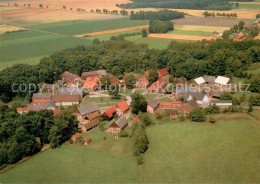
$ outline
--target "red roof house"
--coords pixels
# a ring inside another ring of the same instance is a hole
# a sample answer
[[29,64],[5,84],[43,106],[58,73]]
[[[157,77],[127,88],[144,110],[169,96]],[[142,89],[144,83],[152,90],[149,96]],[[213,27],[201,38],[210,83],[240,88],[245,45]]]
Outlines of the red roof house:
[[90,120],[90,121],[95,119],[99,117],[100,117],[100,113],[97,111],[95,112],[94,112],[90,114],[87,115],[88,120]]
[[137,114],[133,119],[134,122],[140,122],[140,119]]
[[81,138],[81,134],[79,133],[74,134],[71,138],[71,139],[74,143],[75,141],[76,143],[77,139]]
[[148,88],[148,92],[151,93],[157,93],[164,92],[164,90],[163,90],[167,85],[167,83],[165,79],[161,78],[155,82]]
[[54,108],[53,113],[54,118],[61,114],[61,110],[59,109],[55,109]]
[[116,111],[119,116],[120,116],[126,112],[128,109],[129,111],[129,106],[126,101],[121,101],[123,102],[118,103],[115,108],[116,108]]
[[84,145],[86,146],[91,142],[91,138],[90,137],[86,137],[84,140]]
[[105,111],[102,115],[103,118],[106,118],[111,119],[114,115],[116,112],[116,108],[113,106],[111,107]]
[[183,103],[182,101],[174,101],[172,102],[160,102],[159,107],[159,108],[166,109],[174,109],[182,107]]
[[95,91],[99,90],[99,85],[95,82],[97,81],[87,80],[86,79],[85,85],[84,83],[83,87],[88,89],[90,91]]
[[159,78],[169,75],[169,69],[168,68],[164,68],[157,71],[158,72],[158,76]]

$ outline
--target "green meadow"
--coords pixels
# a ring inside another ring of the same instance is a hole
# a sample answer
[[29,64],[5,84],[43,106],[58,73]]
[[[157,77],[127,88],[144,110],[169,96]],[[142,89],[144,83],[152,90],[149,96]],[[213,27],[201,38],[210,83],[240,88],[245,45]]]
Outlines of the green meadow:
[[140,166],[137,165],[133,152],[133,138],[119,138],[117,141],[112,135],[108,135],[97,128],[81,135],[84,137],[91,136],[92,142],[87,146],[83,146],[79,143],[70,144],[66,144],[56,149],[50,149],[37,155],[30,159],[5,172],[0,175],[0,182],[5,183],[119,183],[216,183],[260,183],[260,177],[259,173],[260,167],[260,161],[259,157],[260,153],[260,133],[260,124],[252,117],[246,114],[241,113],[239,114],[228,114],[224,117],[218,116],[214,117],[219,121],[214,125],[207,123],[193,123],[187,120],[183,122],[166,118],[159,120],[152,116],[155,123],[146,129],[150,142],[148,151],[144,154],[144,164]]

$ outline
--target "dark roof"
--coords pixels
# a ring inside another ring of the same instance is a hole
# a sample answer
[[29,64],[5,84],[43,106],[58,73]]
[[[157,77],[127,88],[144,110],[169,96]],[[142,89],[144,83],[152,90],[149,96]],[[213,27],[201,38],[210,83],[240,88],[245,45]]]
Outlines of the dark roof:
[[59,85],[59,86],[63,86],[65,83],[65,81],[61,80],[59,80],[55,83]]
[[55,104],[52,102],[33,102],[29,104],[27,104],[27,107],[28,111],[38,111],[47,109],[52,108],[56,108]]
[[51,99],[52,98],[52,94],[50,93],[34,93],[32,97],[32,99]]
[[175,78],[175,83],[183,83],[187,82],[187,79],[184,77],[178,77],[180,78]]
[[61,75],[66,78],[66,82],[71,81],[73,81],[75,78],[80,77],[78,75],[71,73],[67,71],[66,71]]
[[187,92],[185,96],[188,97],[190,95],[197,100],[199,100],[200,101],[204,99],[202,98],[204,98],[206,94],[205,94],[198,92]]
[[203,80],[204,78],[205,82],[209,83],[213,83],[216,79],[216,77],[212,76],[205,75],[204,77],[203,75]]
[[100,121],[97,119],[95,119],[93,120],[83,126],[87,129],[85,130],[88,130],[98,125],[99,125]]
[[180,95],[184,95],[184,94],[192,91],[192,88],[189,86],[176,86],[176,87],[173,91],[175,94]]
[[39,83],[38,85],[41,89],[43,91],[49,89],[50,90],[54,90],[57,86],[57,84],[53,84],[43,83]]
[[81,115],[84,115],[92,113],[99,110],[98,105],[95,103],[94,102],[87,104],[83,105],[81,104],[78,108],[79,111]]
[[83,96],[83,88],[60,88],[58,92],[58,94],[77,94],[81,96]]
[[52,101],[57,102],[55,103],[62,102],[79,102],[80,98],[80,96],[76,94],[71,94],[73,95],[67,94],[55,94],[53,95],[52,96]]
[[155,108],[160,104],[160,101],[158,99],[154,98],[149,100],[148,101],[148,106],[154,109]]
[[219,97],[217,98],[221,97],[221,93],[219,92],[213,92],[212,95],[212,97]]
[[187,103],[188,104],[193,107],[197,107],[198,105],[195,100],[192,100]]
[[91,76],[95,75],[99,75],[103,76],[107,75],[106,70],[98,70],[96,71],[84,72],[80,75],[83,77]]
[[118,127],[122,129],[126,126],[127,126],[128,122],[126,118],[124,117],[126,116],[121,116],[115,123]]

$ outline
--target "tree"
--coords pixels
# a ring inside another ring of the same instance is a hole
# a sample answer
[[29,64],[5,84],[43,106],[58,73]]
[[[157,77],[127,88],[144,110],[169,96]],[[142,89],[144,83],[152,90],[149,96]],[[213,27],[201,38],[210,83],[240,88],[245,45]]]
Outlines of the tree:
[[103,76],[101,79],[100,84],[101,82],[101,89],[106,90],[108,90],[111,83],[110,77],[108,76]]
[[153,70],[149,70],[148,77],[149,85],[150,85],[154,82],[158,80],[158,74],[157,70],[151,69]]
[[62,8],[65,9],[66,9],[66,6],[64,4]]
[[238,26],[240,31],[244,29],[245,23],[244,21],[239,21]]
[[130,74],[125,78],[126,87],[129,89],[133,89],[136,83],[136,79],[134,75]]
[[144,96],[139,93],[135,92],[135,93],[131,95],[132,99],[131,105],[132,109],[132,113],[134,114],[138,114],[140,112],[146,112],[147,104],[147,102]]
[[116,76],[118,76],[122,74],[121,71],[121,70],[118,66],[114,66],[111,70],[111,73]]
[[43,8],[43,5],[41,4],[38,5],[40,6],[38,7]]
[[147,37],[148,36],[147,29],[142,29],[142,35],[143,37]]
[[232,100],[233,99],[231,95],[228,93],[223,93],[222,95],[221,93],[220,100]]
[[121,97],[119,93],[119,85],[115,84],[113,84],[109,86],[109,95],[113,96],[112,97],[112,98],[117,99],[119,99]]
[[99,45],[101,43],[99,39],[94,39],[93,42],[94,45]]
[[198,122],[205,122],[206,120],[205,112],[203,108],[199,107],[197,107],[193,109],[192,110],[189,114],[188,117],[191,121]]
[[216,121],[216,119],[212,117],[210,117],[209,120],[210,123],[215,123]]
[[260,18],[260,14],[257,14],[256,16],[256,20],[258,18]]
[[239,5],[236,1],[235,5],[237,9],[239,6]]

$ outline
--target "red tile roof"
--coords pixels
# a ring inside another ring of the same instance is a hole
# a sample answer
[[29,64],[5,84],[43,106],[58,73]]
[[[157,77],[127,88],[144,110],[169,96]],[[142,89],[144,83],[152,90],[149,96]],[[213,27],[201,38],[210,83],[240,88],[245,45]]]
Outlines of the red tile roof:
[[86,80],[85,84],[82,86],[85,88],[91,89],[92,90],[98,87],[97,83],[95,82],[97,81],[87,80]]
[[140,119],[137,114],[133,119],[134,122],[140,122]]
[[100,113],[97,111],[92,113],[88,115],[87,116],[87,117],[90,121],[100,116]]
[[67,94],[55,94],[53,95],[52,96],[52,101],[57,102],[55,103],[60,102],[79,102],[80,98],[80,95],[76,94],[71,94],[73,95]]
[[116,112],[116,110],[114,106],[111,107],[104,112],[103,115],[103,116],[107,116],[108,118],[112,118],[114,113]]
[[21,108],[17,108],[17,112],[24,112],[28,111],[27,107],[23,107]]
[[77,133],[73,135],[76,139],[81,138],[81,134],[79,133]]
[[56,117],[60,114],[61,114],[61,110],[59,109],[54,109],[53,112],[53,116]]
[[129,106],[126,101],[123,101],[119,103],[118,102],[117,107],[123,112],[124,112],[128,110],[129,108]]
[[158,72],[158,76],[159,78],[164,76],[169,75],[169,69],[168,68],[164,68],[157,71]]
[[84,140],[84,142],[90,142],[91,140],[91,138],[90,137],[86,137]]

